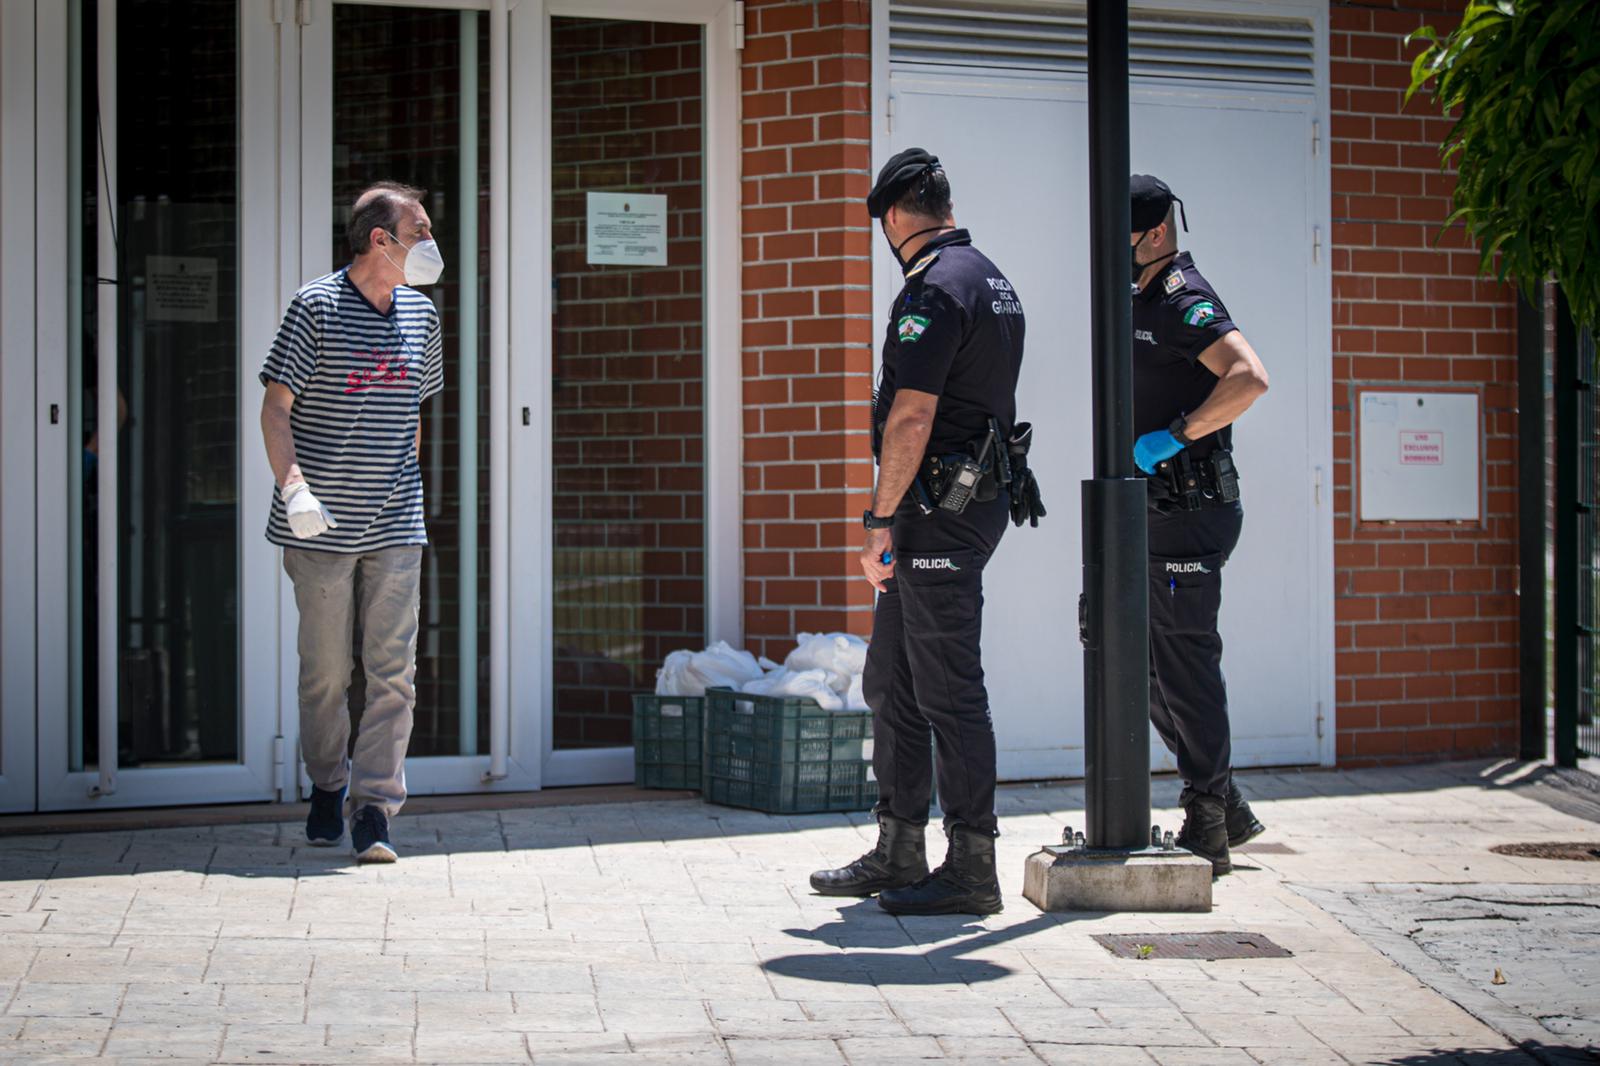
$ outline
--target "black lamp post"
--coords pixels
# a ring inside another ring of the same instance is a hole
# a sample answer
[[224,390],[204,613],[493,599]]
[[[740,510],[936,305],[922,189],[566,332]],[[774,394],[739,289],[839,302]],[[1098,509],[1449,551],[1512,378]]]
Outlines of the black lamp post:
[[1146,483],[1135,475],[1131,354],[1128,29],[1128,0],[1090,0],[1088,11],[1093,427],[1093,479],[1083,483],[1084,598],[1080,605],[1080,628],[1085,649],[1086,843],[1092,848],[1139,849],[1150,844]]

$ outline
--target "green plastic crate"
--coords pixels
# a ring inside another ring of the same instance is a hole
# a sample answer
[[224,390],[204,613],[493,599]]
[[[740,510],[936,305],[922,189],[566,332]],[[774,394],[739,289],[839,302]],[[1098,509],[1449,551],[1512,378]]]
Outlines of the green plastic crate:
[[635,785],[644,788],[700,790],[702,781],[703,747],[703,698],[636,694],[633,698],[634,710],[633,731],[635,758]]
[[871,773],[872,716],[870,711],[825,712],[810,698],[760,696],[712,688],[705,697],[705,750],[704,795],[711,802],[781,814],[868,810],[878,799],[878,786]]

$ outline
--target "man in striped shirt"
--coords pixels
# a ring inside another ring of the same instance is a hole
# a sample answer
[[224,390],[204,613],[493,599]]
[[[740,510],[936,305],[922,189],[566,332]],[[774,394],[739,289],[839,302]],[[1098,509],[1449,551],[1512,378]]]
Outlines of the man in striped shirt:
[[[267,529],[267,540],[283,547],[284,567],[293,582],[299,614],[299,696],[302,757],[314,787],[306,829],[308,843],[329,847],[342,840],[345,815],[353,815],[350,838],[359,862],[392,862],[396,857],[387,826],[406,796],[403,763],[412,727],[422,548],[427,543],[419,462],[421,405],[443,388],[443,348],[439,316],[431,300],[413,287],[435,282],[443,268],[419,189],[384,181],[360,193],[346,233],[354,259],[348,267],[304,285],[294,296],[259,377],[266,388],[261,421],[276,486]],[[349,755],[350,715],[347,703],[354,629],[360,632],[366,699],[352,759]]]

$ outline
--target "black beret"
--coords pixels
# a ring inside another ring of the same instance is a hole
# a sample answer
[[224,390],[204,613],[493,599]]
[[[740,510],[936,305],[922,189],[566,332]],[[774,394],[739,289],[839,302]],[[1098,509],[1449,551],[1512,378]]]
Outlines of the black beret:
[[929,171],[939,167],[939,159],[921,148],[911,148],[902,151],[891,158],[880,171],[867,199],[869,216],[874,219],[882,218],[890,206],[900,199],[911,185]]
[[1181,203],[1166,183],[1151,175],[1134,174],[1130,177],[1131,231],[1144,231],[1152,229],[1164,222],[1174,201]]

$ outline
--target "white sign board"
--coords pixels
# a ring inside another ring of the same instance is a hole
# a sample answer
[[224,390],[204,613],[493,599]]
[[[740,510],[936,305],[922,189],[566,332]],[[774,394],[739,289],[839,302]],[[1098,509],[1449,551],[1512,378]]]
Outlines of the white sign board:
[[587,263],[592,264],[609,264],[665,266],[667,262],[667,199],[666,195],[589,192],[587,196]]
[[1481,516],[1481,471],[1479,397],[1475,392],[1424,393],[1414,392],[1368,391],[1359,393],[1360,521],[1478,521]]
[[149,321],[215,323],[218,317],[218,259],[210,257],[180,257],[151,255],[146,258],[146,315]]

